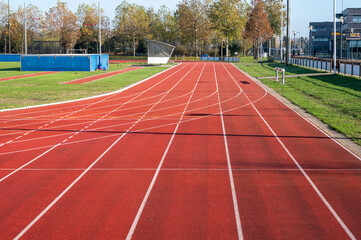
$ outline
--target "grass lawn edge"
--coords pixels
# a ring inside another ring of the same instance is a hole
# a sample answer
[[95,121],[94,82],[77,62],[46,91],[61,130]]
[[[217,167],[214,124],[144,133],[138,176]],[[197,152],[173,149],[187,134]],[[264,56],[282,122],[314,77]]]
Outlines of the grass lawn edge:
[[136,82],[131,84],[127,86],[111,92],[98,95],[91,96],[77,99],[63,101],[50,103],[43,104],[30,106],[21,107],[17,108],[5,109],[0,110],[0,112],[4,112],[21,110],[26,109],[43,107],[48,106],[74,102],[86,100],[100,97],[105,96],[106,96],[124,91],[132,87],[142,83],[146,81],[171,69],[177,66],[178,66],[178,64],[168,68],[149,77]]

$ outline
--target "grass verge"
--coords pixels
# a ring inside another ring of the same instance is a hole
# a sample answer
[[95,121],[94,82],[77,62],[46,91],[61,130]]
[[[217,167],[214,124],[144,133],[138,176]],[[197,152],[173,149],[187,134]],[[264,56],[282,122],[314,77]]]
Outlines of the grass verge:
[[[342,133],[356,142],[361,146],[361,79],[353,77],[338,75],[327,75],[323,76],[318,76],[290,78],[286,78],[286,84],[284,85],[268,79],[261,79],[262,82],[275,90],[295,104],[299,106],[329,125],[332,128]],[[252,68],[244,68],[240,64],[236,64],[251,75],[256,77],[261,76],[268,76],[269,70],[270,63],[265,64],[253,63]],[[291,68],[293,72],[305,72],[304,68],[293,66]]]
[[[85,77],[104,73],[103,71],[87,72],[61,72],[48,75],[38,76],[6,81],[0,81],[0,109],[5,109],[29,106],[77,99],[97,95],[114,91],[122,88],[151,76],[166,69],[168,67],[148,67],[129,72],[124,73],[111,77],[84,84],[60,84],[60,83]],[[116,70],[128,67],[129,63],[127,64],[115,64],[110,66],[110,71]]]

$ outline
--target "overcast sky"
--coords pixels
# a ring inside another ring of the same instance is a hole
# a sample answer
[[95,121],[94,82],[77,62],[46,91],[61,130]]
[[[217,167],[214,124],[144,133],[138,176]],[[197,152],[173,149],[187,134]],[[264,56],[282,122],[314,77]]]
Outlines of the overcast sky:
[[[291,29],[293,31],[298,31],[297,36],[308,36],[308,22],[327,21],[333,21],[333,0],[290,0],[292,8]],[[136,3],[147,7],[151,7],[158,9],[161,5],[165,5],[174,11],[180,0],[126,0],[131,3]],[[100,2],[101,6],[112,21],[113,20],[116,6],[120,4],[121,0],[102,0]],[[344,8],[361,8],[361,0],[336,0],[337,8],[337,12],[341,12],[343,2]],[[42,11],[46,11],[51,7],[56,6],[56,0],[26,0],[27,5],[31,3],[38,6]],[[67,2],[67,4],[72,11],[76,11],[79,4],[85,2],[89,4],[95,3],[98,4],[99,0],[63,0],[63,2]],[[12,9],[24,4],[24,0],[9,0]]]

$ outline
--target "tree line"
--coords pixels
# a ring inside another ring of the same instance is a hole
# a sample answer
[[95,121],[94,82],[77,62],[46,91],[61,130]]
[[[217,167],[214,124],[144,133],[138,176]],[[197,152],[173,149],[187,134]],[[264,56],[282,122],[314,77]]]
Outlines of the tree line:
[[[252,0],[250,4],[243,0],[181,0],[174,11],[163,5],[157,10],[124,0],[115,8],[115,17],[112,21],[106,16],[102,8],[98,9],[97,5],[80,4],[75,12],[71,11],[64,2],[58,1],[56,5],[43,13],[37,6],[32,4],[26,5],[28,47],[35,41],[51,41],[58,42],[63,49],[87,49],[89,53],[97,52],[99,33],[99,13],[101,17],[102,45],[102,51],[118,54],[129,54],[146,53],[145,39],[153,39],[169,43],[176,46],[175,54],[179,55],[198,56],[202,54],[208,54],[214,56],[227,56],[237,54],[247,54],[252,48],[255,58],[258,58],[258,48],[260,44],[275,35],[279,36],[285,24],[284,17],[284,5],[282,0]],[[22,53],[24,49],[24,6],[20,6],[15,10],[11,10],[8,18],[8,7],[4,0],[0,0],[0,52],[9,52],[9,41],[8,37],[10,29],[10,47],[12,53]]]

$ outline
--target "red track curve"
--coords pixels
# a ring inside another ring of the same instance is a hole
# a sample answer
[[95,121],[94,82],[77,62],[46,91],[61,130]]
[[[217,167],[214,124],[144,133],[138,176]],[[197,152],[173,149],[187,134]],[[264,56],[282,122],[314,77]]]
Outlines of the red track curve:
[[0,81],[6,81],[11,80],[24,78],[36,76],[51,74],[55,73],[57,72],[42,72],[38,73],[28,74],[15,76],[0,78]]
[[343,239],[361,238],[361,173],[361,160],[353,155],[241,73],[232,64],[212,63],[185,63],[124,91],[108,96],[65,104],[0,113],[0,230],[3,239],[21,238],[26,239],[187,239]]

